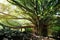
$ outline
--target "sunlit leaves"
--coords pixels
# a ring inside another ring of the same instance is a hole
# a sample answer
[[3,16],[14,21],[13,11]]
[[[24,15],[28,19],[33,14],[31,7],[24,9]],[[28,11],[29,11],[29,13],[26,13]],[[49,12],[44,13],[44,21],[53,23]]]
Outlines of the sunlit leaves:
[[18,26],[21,26],[19,23],[13,20],[9,19],[5,19],[1,21],[3,22],[1,23],[5,23],[4,24],[12,27],[16,26],[14,27]]
[[[9,6],[2,4],[0,5],[1,11],[0,11],[0,21],[1,21],[1,23],[5,24],[5,25],[8,25],[8,26],[21,26],[22,24],[20,24],[21,22],[19,23],[18,19],[20,18],[24,19],[24,18],[29,18],[29,16],[28,15],[24,14],[25,12],[21,10],[21,9],[13,5],[8,5]],[[29,23],[25,23],[23,25],[25,25],[25,24],[28,25]],[[14,21],[14,20],[17,20],[17,21]],[[15,19],[13,20],[13,19]],[[15,7],[15,8],[14,7]],[[17,21],[18,21],[18,22]],[[28,22],[28,21],[27,21]]]
[[[23,13],[29,15],[32,20],[37,21],[38,20],[38,21],[41,20],[42,18],[44,19],[44,18],[46,18],[47,16],[52,16],[55,15],[58,9],[57,10],[55,9],[56,8],[55,6],[56,6],[56,4],[58,4],[58,2],[59,0],[10,0],[10,1],[14,1],[9,3],[11,3],[15,2],[16,5],[18,5],[18,7],[23,8],[25,12],[26,11],[27,12],[27,11],[32,13]],[[49,20],[48,18],[47,20]],[[26,10],[28,10],[26,11]],[[33,16],[33,15],[35,15]],[[8,0],[9,1],[9,0]],[[50,17],[51,18],[51,17]]]

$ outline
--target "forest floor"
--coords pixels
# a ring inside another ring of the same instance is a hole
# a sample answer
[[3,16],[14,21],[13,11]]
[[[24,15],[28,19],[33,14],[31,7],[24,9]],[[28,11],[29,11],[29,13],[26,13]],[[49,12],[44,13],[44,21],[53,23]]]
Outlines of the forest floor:
[[[54,40],[56,39],[50,38],[49,39],[46,37],[39,40]],[[5,40],[9,40],[6,38],[2,39]]]

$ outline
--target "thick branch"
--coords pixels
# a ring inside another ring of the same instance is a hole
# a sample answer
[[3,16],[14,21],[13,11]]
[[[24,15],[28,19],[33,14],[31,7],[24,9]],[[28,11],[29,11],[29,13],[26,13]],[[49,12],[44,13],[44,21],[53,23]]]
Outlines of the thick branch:
[[12,28],[16,29],[25,28],[34,28],[36,26],[17,26],[15,27],[9,27]]
[[17,29],[20,28],[18,29],[23,28],[34,28],[36,26],[16,26],[16,27],[4,25],[5,24],[0,23],[1,26],[6,27]]

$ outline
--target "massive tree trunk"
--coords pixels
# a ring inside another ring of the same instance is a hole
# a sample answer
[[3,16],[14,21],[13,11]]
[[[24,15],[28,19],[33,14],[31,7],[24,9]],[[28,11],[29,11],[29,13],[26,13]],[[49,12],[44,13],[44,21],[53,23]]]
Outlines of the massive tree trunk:
[[43,25],[41,28],[41,35],[46,37],[47,35],[48,37],[48,26],[47,25]]
[[37,32],[40,36],[44,36],[44,37],[48,36],[48,26],[46,25],[39,25],[41,26],[37,27]]

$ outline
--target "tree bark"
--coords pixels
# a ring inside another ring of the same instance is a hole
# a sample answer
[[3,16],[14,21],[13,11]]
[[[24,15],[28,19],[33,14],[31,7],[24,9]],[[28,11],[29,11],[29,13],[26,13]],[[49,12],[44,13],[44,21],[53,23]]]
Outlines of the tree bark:
[[44,37],[48,36],[48,26],[46,25],[41,25],[38,29],[37,27],[37,32],[40,36],[44,36]]
[[41,29],[41,35],[45,37],[48,36],[48,26],[47,25],[43,25]]

